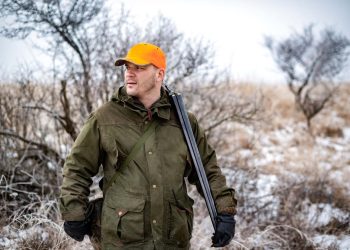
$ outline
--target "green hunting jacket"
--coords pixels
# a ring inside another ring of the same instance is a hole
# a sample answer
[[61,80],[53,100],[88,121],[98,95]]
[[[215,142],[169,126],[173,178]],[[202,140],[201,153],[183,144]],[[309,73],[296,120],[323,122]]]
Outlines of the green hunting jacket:
[[[104,196],[101,221],[102,249],[188,249],[192,231],[193,217],[193,200],[188,196],[185,181],[186,176],[190,184],[196,184],[198,191],[202,194],[198,178],[190,157],[180,125],[174,110],[171,106],[167,92],[163,88],[160,99],[148,110],[137,100],[127,95],[125,90],[122,86],[109,102],[105,104],[90,115],[75,142],[64,166],[60,200],[60,208],[63,220],[68,221],[78,221],[84,219],[84,212],[88,204],[89,188],[92,183],[91,177],[98,173],[99,165],[103,165],[104,175],[104,183],[108,183],[114,174],[118,171],[118,176],[109,189],[103,192]],[[226,186],[225,178],[218,167],[215,152],[209,145],[203,131],[199,126],[195,117],[189,114],[191,124],[210,185],[218,212],[223,211],[229,207],[237,207],[233,189]],[[150,119],[155,119],[158,125],[128,166],[121,169],[121,163],[127,156],[131,149],[142,135]]]

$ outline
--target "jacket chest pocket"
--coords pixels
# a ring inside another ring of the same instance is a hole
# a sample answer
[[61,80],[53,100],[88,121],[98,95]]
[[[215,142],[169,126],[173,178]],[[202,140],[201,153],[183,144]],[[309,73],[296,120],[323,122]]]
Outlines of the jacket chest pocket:
[[139,126],[132,124],[112,124],[101,127],[101,143],[106,154],[104,158],[104,165],[107,165],[107,169],[113,172],[113,171],[119,167],[121,163],[126,157],[129,153],[131,149],[138,140],[139,136]]
[[112,200],[107,201],[104,207],[104,214],[102,217],[102,228],[103,240],[107,243],[119,246],[125,244],[133,242],[143,241],[145,237],[144,222],[144,213],[145,201],[144,199],[124,197],[116,197]]

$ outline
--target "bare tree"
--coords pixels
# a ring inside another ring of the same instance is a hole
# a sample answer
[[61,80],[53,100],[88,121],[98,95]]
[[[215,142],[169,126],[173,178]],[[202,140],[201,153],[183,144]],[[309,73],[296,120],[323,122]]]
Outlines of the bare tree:
[[[204,74],[206,69],[210,69],[212,64],[213,49],[208,42],[185,38],[183,34],[177,30],[173,22],[161,15],[150,21],[145,28],[136,25],[132,20],[122,4],[119,13],[111,17],[110,11],[103,6],[104,1],[100,0],[85,1],[81,0],[65,1],[56,0],[52,1],[41,0],[37,1],[11,0],[5,0],[0,3],[1,12],[0,17],[5,23],[0,29],[0,34],[10,38],[16,37],[24,38],[33,33],[39,34],[43,41],[47,42],[46,52],[58,61],[55,65],[60,65],[54,71],[60,71],[59,82],[65,82],[67,87],[73,86],[69,97],[61,99],[61,111],[54,112],[63,113],[65,123],[72,124],[79,123],[97,106],[109,99],[117,87],[123,83],[123,73],[121,69],[116,69],[113,64],[116,58],[124,56],[132,44],[142,41],[155,43],[164,49],[168,57],[168,84],[179,85],[189,81],[195,75]],[[78,113],[68,107],[72,105],[73,97],[75,102],[80,102]],[[76,134],[70,126],[65,126],[74,140]],[[62,92],[66,91],[66,87],[60,84]],[[73,117],[74,112],[79,117]]]
[[289,88],[294,95],[296,103],[303,113],[307,121],[308,128],[311,129],[311,119],[320,112],[332,97],[336,89],[335,78],[345,68],[349,53],[350,42],[348,38],[338,33],[334,29],[328,28],[321,31],[318,38],[314,32],[313,25],[306,26],[302,33],[294,33],[284,40],[277,41],[271,37],[266,37],[265,42],[266,47],[271,51],[273,58],[281,71],[285,74]]
[[92,103],[90,95],[90,71],[91,65],[89,56],[90,54],[91,46],[86,39],[82,39],[88,30],[88,25],[99,13],[103,5],[103,0],[85,1],[78,0],[72,1],[66,1],[54,0],[50,1],[18,0],[5,0],[0,3],[1,13],[1,17],[11,21],[1,28],[0,33],[10,38],[15,37],[26,38],[30,33],[35,32],[44,37],[49,37],[54,39],[58,42],[67,44],[73,52],[77,55],[82,69],[82,83],[84,92],[83,95],[86,101],[86,111],[91,113],[92,107]]

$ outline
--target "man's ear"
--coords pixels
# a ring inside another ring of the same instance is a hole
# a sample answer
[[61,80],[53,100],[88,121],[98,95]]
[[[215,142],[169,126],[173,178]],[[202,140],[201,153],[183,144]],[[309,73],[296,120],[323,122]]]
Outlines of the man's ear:
[[160,80],[158,81],[163,82],[165,75],[165,71],[163,69],[159,69],[157,73],[157,80]]

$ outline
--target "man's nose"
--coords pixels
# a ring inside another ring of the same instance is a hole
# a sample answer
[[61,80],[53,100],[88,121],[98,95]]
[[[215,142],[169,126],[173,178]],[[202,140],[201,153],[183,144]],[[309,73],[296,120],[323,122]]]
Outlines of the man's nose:
[[135,71],[137,70],[130,68],[126,69],[125,72],[126,76],[134,76],[135,75]]
[[133,77],[136,73],[137,69],[135,68],[127,68],[125,71],[126,74],[129,75],[133,75]]

